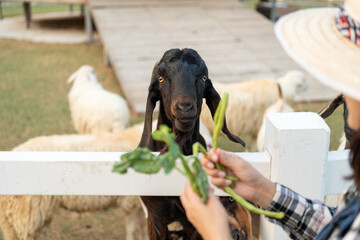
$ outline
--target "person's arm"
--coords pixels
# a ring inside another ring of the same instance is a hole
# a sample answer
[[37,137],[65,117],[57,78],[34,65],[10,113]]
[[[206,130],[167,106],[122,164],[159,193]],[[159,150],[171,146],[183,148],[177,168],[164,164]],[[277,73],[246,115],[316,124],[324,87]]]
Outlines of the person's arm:
[[336,210],[336,208],[327,207],[324,203],[320,201],[307,199],[288,188],[280,184],[277,184],[276,193],[272,201],[266,209],[272,211],[281,211],[285,213],[285,217],[282,219],[278,219],[268,218],[270,222],[272,222],[282,227],[289,236],[293,239],[305,239],[307,240],[314,239],[321,229],[329,222],[330,222]]
[[[270,219],[269,220],[279,225],[294,239],[314,239],[316,234],[327,223],[331,220],[335,210],[327,207],[324,203],[307,199],[303,197],[291,190],[281,185],[277,184],[266,178],[261,174],[246,161],[235,154],[218,149],[215,153],[210,150],[206,159],[203,155],[200,160],[207,174],[211,176],[211,182],[216,186],[220,188],[231,185],[232,181],[225,179],[225,175],[233,176],[238,178],[233,189],[237,194],[259,206],[267,210],[284,212],[285,216],[282,220]],[[220,163],[226,168],[226,173],[216,169],[214,165],[215,161]]]

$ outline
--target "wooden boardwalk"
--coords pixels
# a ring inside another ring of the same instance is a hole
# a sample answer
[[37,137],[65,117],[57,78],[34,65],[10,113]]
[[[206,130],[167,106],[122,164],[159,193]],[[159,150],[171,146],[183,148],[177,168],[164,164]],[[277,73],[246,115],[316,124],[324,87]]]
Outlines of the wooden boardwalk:
[[[208,66],[210,78],[214,81],[225,82],[241,81],[258,77],[279,77],[287,71],[294,69],[301,69],[283,51],[274,34],[272,23],[237,0],[98,0],[90,0],[90,5],[96,26],[112,65],[132,109],[138,112],[144,112],[148,88],[154,63],[160,59],[163,53],[170,48],[183,48],[188,47],[197,50]],[[308,85],[308,90],[297,97],[297,101],[323,100],[331,98],[336,94],[307,75]]]

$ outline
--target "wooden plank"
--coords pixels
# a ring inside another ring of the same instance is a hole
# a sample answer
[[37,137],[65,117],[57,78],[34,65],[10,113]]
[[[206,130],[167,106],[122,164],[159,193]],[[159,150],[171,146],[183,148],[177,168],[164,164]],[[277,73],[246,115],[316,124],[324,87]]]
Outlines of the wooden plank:
[[92,22],[91,13],[88,5],[85,5],[84,8],[84,20],[85,30],[87,34],[87,38],[89,43],[93,42],[94,41],[93,30],[93,26]]
[[[173,171],[168,175],[161,171],[159,173],[149,175],[135,172],[133,169],[129,169],[127,174],[120,175],[112,172],[113,165],[121,159],[122,152],[15,152],[0,152],[0,159],[0,195],[138,195],[179,196],[183,191],[186,178],[177,171]],[[270,159],[266,153],[237,153],[249,162],[265,175],[269,175]],[[223,191],[217,190],[215,194],[226,195]],[[176,161],[177,167],[182,168],[181,161]],[[162,184],[166,181],[167,184]]]
[[222,0],[220,4],[219,3],[218,1],[214,1],[194,0],[92,0],[91,2],[94,7],[108,7],[121,6],[125,7],[134,6],[138,7],[149,6],[164,6],[187,5],[192,5],[196,4],[202,6],[212,7],[216,7],[220,5],[229,7],[231,6],[235,6],[234,1]]
[[23,8],[25,19],[26,24],[26,28],[28,29],[30,28],[31,14],[31,9],[30,2],[23,2]]
[[[283,51],[273,32],[273,23],[246,7],[241,3],[235,0],[216,1],[212,0],[187,0],[183,1],[177,0],[91,0],[92,11],[96,25],[105,48],[113,65],[116,74],[132,109],[138,112],[144,112],[147,90],[154,64],[159,60],[165,51],[172,48],[192,48],[197,50],[207,64],[211,78],[216,81],[225,82],[236,82],[258,77],[278,77],[290,69],[300,69]],[[318,86],[312,85],[319,90]]]

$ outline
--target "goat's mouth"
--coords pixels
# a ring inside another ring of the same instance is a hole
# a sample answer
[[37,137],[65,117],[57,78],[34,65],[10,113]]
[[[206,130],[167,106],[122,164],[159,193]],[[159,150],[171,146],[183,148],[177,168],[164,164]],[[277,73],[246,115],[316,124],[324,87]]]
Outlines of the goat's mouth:
[[195,122],[194,118],[178,118],[174,117],[175,128],[181,131],[182,132],[189,132],[193,130],[195,126]]

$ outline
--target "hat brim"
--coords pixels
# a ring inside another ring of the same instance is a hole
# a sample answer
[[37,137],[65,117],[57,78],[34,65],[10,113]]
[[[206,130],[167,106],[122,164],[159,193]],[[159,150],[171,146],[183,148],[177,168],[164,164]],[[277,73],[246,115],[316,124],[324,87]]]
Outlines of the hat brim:
[[302,10],[286,15],[278,20],[275,26],[275,34],[286,52],[300,65],[318,80],[324,84],[355,99],[360,101],[360,48],[341,35],[336,28],[334,18],[340,9],[334,8],[318,8],[314,9]]

